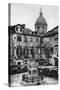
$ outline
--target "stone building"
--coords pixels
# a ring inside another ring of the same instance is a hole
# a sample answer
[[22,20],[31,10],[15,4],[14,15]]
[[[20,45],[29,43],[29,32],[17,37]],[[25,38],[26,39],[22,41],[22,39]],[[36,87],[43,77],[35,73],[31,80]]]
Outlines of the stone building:
[[[35,57],[38,58],[36,57],[40,58],[40,36],[37,35],[36,32],[32,32],[31,30],[24,27],[23,26],[25,25],[21,25],[19,24],[17,25],[8,27],[10,28],[10,32],[12,32],[10,35],[10,46],[11,50],[10,48],[11,54],[11,58],[14,58],[15,61],[15,59],[18,60],[23,58],[27,58],[32,57],[34,60]],[[21,29],[22,27],[22,31]]]
[[40,14],[35,23],[35,30],[37,33],[37,35],[41,35],[40,36],[46,33],[47,31],[47,25],[48,27],[47,22],[43,16],[43,13],[41,8],[40,13]]
[[[56,58],[57,58],[58,61],[58,26],[57,26],[55,27],[51,30],[49,31],[44,35],[43,36],[43,44],[42,45],[43,51],[42,55],[44,55],[45,54],[44,49],[44,48],[48,48],[46,50],[46,53],[48,49],[49,57],[48,58],[50,59],[49,62],[50,63],[54,65],[55,65],[55,61],[57,61],[53,59]],[[51,60],[51,58],[52,58],[52,59]]]
[[41,60],[42,58],[42,62],[45,63],[46,55],[45,56],[44,46],[45,42],[47,46],[52,48],[49,49],[51,50],[50,54],[52,55],[54,53],[58,53],[58,26],[53,29],[52,30],[47,32],[47,28],[48,26],[47,22],[43,16],[43,13],[41,9],[40,12],[40,13],[38,18],[35,23],[35,31],[30,30],[32,29],[26,28],[26,25],[24,24],[20,25],[22,24],[18,24],[13,26],[9,26],[9,35],[10,41],[9,39],[10,43],[10,46],[9,44],[10,50],[10,58],[13,60],[19,60],[25,58],[31,59],[33,60],[37,60],[35,59],[39,60],[37,59]]

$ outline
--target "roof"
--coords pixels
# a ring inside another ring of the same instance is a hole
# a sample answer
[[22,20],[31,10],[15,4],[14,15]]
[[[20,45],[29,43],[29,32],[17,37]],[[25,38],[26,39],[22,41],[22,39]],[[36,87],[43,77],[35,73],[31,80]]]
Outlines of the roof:
[[11,27],[22,26],[21,24],[17,24],[15,25],[11,25],[8,27]]
[[23,33],[26,34],[32,34],[32,30],[28,28],[24,28],[26,29],[23,29]]
[[43,37],[47,37],[52,36],[56,34],[58,34],[58,26],[55,27],[51,30],[47,32],[47,33],[43,35]]
[[47,22],[43,16],[43,14],[44,13],[40,12],[40,15],[36,21],[35,25],[41,25],[42,24],[47,25]]
[[42,24],[47,25],[47,23],[44,17],[39,16],[37,20],[36,21],[35,25],[39,25]]
[[56,34],[58,34],[58,26],[57,26],[51,30],[41,36],[42,35],[37,35],[37,31],[32,31],[32,30],[28,28],[24,28],[22,23],[22,25],[20,24],[18,24],[13,26],[8,26],[9,32],[10,33],[15,33],[15,27],[17,26],[21,26],[23,29],[23,33],[21,34],[26,35],[30,36],[29,35],[31,36],[40,37],[44,38],[42,37],[47,37],[52,36]]
[[32,30],[28,28],[27,28],[22,27],[25,25],[24,24],[20,25],[22,24],[18,24],[13,26],[8,26],[9,33],[13,33],[11,34],[16,33],[15,30],[16,25],[17,26],[21,26],[23,29],[22,32],[23,33],[20,33],[16,32],[19,34],[31,36],[39,37],[41,36],[36,34],[38,33],[36,31],[32,31]]
[[15,33],[15,27],[20,26],[23,28],[23,33],[26,34],[31,34],[32,30],[28,28],[27,27],[26,29],[24,24],[20,25],[22,24],[18,24],[13,26],[8,26],[8,27],[10,31],[10,32]]

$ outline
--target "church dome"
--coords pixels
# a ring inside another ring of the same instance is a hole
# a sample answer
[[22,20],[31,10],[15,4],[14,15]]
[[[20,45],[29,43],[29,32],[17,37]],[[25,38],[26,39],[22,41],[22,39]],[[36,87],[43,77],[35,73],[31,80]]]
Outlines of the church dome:
[[47,25],[47,22],[43,16],[42,10],[40,10],[40,15],[36,21],[35,25]]

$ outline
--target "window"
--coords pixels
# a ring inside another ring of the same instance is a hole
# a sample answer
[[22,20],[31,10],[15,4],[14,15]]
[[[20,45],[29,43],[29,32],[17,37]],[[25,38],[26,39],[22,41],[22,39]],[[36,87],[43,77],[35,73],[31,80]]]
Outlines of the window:
[[27,62],[27,60],[24,61]]
[[35,70],[33,70],[33,74],[36,74],[38,72]]
[[38,53],[38,48],[36,48],[36,52]]
[[44,31],[44,26],[43,29]]
[[58,41],[58,35],[55,35],[54,37],[55,38],[53,39]]
[[37,31],[34,33],[37,34]]
[[33,31],[32,34],[34,33]]
[[30,41],[33,42],[33,39],[32,36]]
[[[26,45],[23,49],[23,55],[26,59],[28,57],[29,51],[27,46]],[[27,61],[26,60],[26,62],[27,62]]]
[[53,52],[53,47],[52,48],[51,46],[50,51]]
[[21,41],[21,36],[17,36],[17,41]]
[[36,28],[39,29],[39,27]]
[[22,32],[22,26],[20,29],[20,32]]
[[16,31],[18,31],[18,27],[16,27]]
[[22,47],[21,46],[17,46],[16,53],[18,58],[20,58],[22,54]]
[[29,70],[29,74],[31,74],[31,70]]
[[38,38],[36,38],[36,42],[38,42]]
[[16,55],[14,58],[17,59]]
[[13,38],[16,39],[16,37]]
[[18,65],[21,65],[21,62],[18,62]]
[[28,37],[24,36],[24,42],[27,42],[27,38]]
[[33,58],[34,58],[34,51],[33,46],[30,50],[30,52]]
[[53,39],[56,41],[58,41],[58,37],[57,37]]

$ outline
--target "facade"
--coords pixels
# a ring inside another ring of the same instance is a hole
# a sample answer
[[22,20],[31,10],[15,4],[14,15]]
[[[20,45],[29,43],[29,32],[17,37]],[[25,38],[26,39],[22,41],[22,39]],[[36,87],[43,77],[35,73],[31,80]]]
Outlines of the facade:
[[[39,36],[34,32],[33,32],[29,29],[23,28],[23,25],[15,25],[17,26],[12,26],[13,29],[10,28],[10,30],[13,30],[14,28],[14,33],[10,34],[11,40],[11,57],[12,57],[15,59],[25,58],[23,57],[27,58],[32,57],[33,58],[37,55],[41,56],[40,55],[40,36]],[[19,31],[20,27],[22,28],[22,31]],[[18,26],[18,30],[17,32],[17,28]],[[27,31],[28,31],[28,32],[27,33]]]
[[9,35],[8,33],[9,45],[8,43],[9,51],[9,63],[8,67],[9,73],[8,71],[9,86],[22,86],[20,85],[24,86],[39,85],[57,84],[58,84],[58,26],[54,27],[52,30],[48,31],[47,32],[48,24],[46,20],[43,15],[42,9],[41,8],[39,15],[39,16],[36,21],[34,25],[35,27],[35,31],[32,30],[28,28],[27,29],[25,24],[19,24],[11,26],[8,27],[9,32],[8,30]]
[[[50,64],[55,65],[55,61],[54,58],[57,58],[58,60],[58,26],[56,26],[56,27],[49,31],[43,36],[43,40],[42,49],[43,51],[42,56],[44,59],[44,53],[45,55],[45,57],[49,59],[50,60],[48,60]],[[48,54],[48,58],[47,56]],[[47,50],[48,50],[48,51],[47,52]],[[45,53],[45,52],[46,52],[47,53]],[[47,55],[46,56],[46,54],[47,54]]]
[[59,61],[55,62],[57,61],[53,59],[56,58],[57,58],[58,61],[58,26],[57,26],[51,30],[44,35],[43,38],[43,47],[45,44],[47,48],[48,46],[49,50],[49,56],[50,54],[49,60],[50,58],[49,63],[51,63],[53,65],[54,65]]
[[[48,64],[48,63],[52,61],[50,60],[51,61],[47,60],[54,54],[58,55],[58,26],[51,30],[47,32],[47,28],[48,26],[47,22],[43,16],[42,10],[41,9],[40,14],[38,18],[35,23],[35,31],[33,31],[28,28],[27,29],[25,24],[20,25],[22,24],[18,24],[13,26],[9,26],[9,30],[10,44],[10,59],[14,61],[19,60],[25,58],[27,58],[33,60],[39,60],[41,61],[42,59],[42,63]],[[47,52],[49,48],[49,51],[50,49],[49,53]],[[47,46],[48,48],[45,47]],[[44,52],[46,51],[47,53]],[[45,55],[47,54],[48,56]]]

